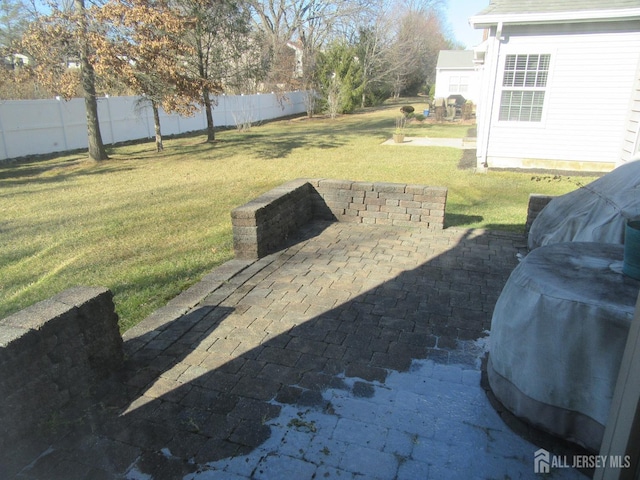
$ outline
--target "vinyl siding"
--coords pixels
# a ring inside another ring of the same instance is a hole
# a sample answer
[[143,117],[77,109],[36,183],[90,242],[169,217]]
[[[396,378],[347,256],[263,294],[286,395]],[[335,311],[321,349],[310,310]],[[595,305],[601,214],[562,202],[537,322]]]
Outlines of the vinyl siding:
[[636,73],[635,80],[626,127],[624,134],[622,150],[621,162],[626,162],[640,157],[640,59],[639,59]]
[[[521,36],[511,35],[508,41],[501,46],[498,73],[498,85],[492,118],[489,146],[487,153],[489,165],[498,166],[501,162],[517,159],[538,159],[573,162],[605,162],[615,164],[620,161],[622,143],[626,131],[630,98],[636,74],[640,49],[640,32],[626,32],[589,34],[562,34],[539,36]],[[551,55],[550,75],[546,90],[542,122],[498,122],[503,67],[506,54],[547,53]]]
[[[446,98],[450,96],[459,94],[477,104],[478,97],[479,81],[479,75],[477,71],[472,69],[438,69],[436,75],[435,94],[435,98]],[[468,77],[468,89],[466,92],[450,91],[451,77]]]

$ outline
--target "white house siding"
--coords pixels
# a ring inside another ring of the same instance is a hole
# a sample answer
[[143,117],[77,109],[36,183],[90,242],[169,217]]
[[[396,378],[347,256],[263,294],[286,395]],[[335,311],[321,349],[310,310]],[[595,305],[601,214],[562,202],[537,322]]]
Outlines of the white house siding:
[[[473,69],[461,69],[457,70],[445,69],[438,69],[436,75],[436,85],[434,94],[435,98],[446,98],[452,95],[461,95],[466,99],[476,103],[479,96],[479,87],[478,72]],[[455,89],[450,89],[452,77],[467,77],[468,90],[463,91],[459,91]]]
[[[611,170],[620,160],[630,101],[637,70],[640,47],[640,32],[621,31],[595,34],[552,33],[545,35],[516,35],[505,28],[504,34],[509,39],[500,45],[497,74],[498,84],[492,112],[489,145],[486,156],[489,167],[554,168],[602,171]],[[541,122],[498,122],[501,82],[506,54],[551,54],[550,69]]]
[[621,159],[619,163],[624,163],[640,157],[640,54],[638,54],[638,65],[635,77],[635,83],[632,94],[626,128],[624,134]]

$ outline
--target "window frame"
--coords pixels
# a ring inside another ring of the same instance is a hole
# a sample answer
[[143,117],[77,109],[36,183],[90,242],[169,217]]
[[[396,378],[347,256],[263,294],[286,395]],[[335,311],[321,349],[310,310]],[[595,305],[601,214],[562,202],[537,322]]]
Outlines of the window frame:
[[[471,75],[459,73],[461,74],[457,73],[449,76],[449,83],[448,90],[450,94],[463,94],[469,92],[470,80]],[[464,90],[461,90],[461,87],[464,87]]]
[[[554,53],[546,51],[523,51],[505,54],[504,59],[501,63],[501,74],[498,79],[500,88],[497,117],[499,123],[508,123],[512,125],[535,126],[541,125],[545,120],[546,106],[549,100],[549,89]],[[516,94],[521,97],[519,101],[505,104],[506,100],[505,96],[510,94],[512,99]],[[532,57],[536,57],[535,68],[531,68]],[[518,108],[517,118],[514,118],[512,109]],[[527,103],[523,105],[526,96]],[[528,117],[523,119],[523,113]]]

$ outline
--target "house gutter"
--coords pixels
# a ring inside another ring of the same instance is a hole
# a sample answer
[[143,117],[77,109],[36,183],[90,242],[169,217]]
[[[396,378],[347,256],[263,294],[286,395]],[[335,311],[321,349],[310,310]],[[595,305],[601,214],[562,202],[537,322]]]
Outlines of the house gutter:
[[491,70],[489,90],[491,93],[491,100],[487,112],[482,115],[486,118],[485,127],[482,133],[482,150],[483,150],[481,158],[482,162],[478,167],[484,169],[488,168],[488,159],[489,141],[492,124],[494,108],[495,103],[498,68],[500,61],[500,52],[502,41],[503,22],[498,22],[492,47],[495,46],[496,51],[495,55],[490,56],[493,62],[489,69]]

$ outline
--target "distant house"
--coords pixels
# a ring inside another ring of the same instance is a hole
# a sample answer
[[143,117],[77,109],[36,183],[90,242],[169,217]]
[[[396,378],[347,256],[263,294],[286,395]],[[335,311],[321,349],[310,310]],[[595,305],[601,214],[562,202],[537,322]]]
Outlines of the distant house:
[[2,59],[2,65],[6,67],[11,69],[31,64],[31,59],[26,55],[17,53],[13,53],[6,56]]
[[304,55],[304,47],[300,41],[288,41],[286,45],[294,51],[295,55],[294,78],[302,78],[304,73],[303,61]]
[[518,0],[493,0],[488,7],[469,19],[474,28],[488,30],[487,40],[475,48],[476,61],[483,66],[477,113],[478,131],[478,165],[491,167],[546,168],[580,171],[610,171],[617,165],[640,155],[640,2],[636,0],[538,0],[533,2]]
[[462,95],[466,100],[470,100],[476,103],[479,95],[479,75],[478,68],[474,62],[474,52],[471,50],[443,50],[439,52],[436,68],[435,98],[447,98],[451,95]]

